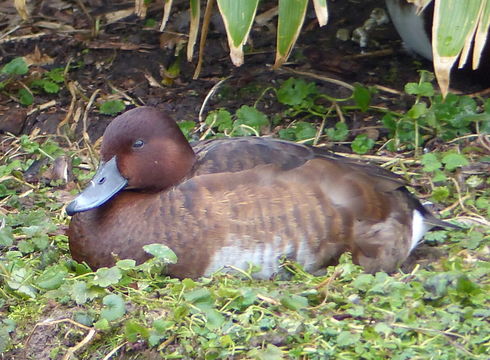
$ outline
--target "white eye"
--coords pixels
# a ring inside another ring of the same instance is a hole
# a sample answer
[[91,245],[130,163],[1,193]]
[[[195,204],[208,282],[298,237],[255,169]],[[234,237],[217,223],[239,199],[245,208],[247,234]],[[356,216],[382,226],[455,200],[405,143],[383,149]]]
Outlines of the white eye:
[[142,148],[144,145],[144,141],[140,139],[139,139],[135,141],[132,146],[134,148]]

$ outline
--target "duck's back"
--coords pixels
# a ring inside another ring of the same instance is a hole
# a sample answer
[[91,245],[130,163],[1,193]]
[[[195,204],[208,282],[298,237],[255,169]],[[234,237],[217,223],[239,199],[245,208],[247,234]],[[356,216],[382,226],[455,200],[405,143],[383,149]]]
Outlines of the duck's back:
[[334,262],[343,251],[351,251],[355,261],[370,271],[383,270],[392,271],[404,260],[413,246],[412,221],[414,208],[424,212],[418,201],[411,197],[399,179],[385,169],[358,164],[317,148],[277,140],[256,138],[236,138],[202,142],[192,145],[198,159],[188,179],[169,190],[155,194],[148,194],[124,191],[102,207],[75,215],[70,226],[70,246],[75,259],[87,261],[93,267],[107,266],[112,264],[112,253],[142,261],[147,257],[141,249],[144,244],[162,243],[174,249],[180,262],[169,267],[170,275],[181,277],[196,277],[209,274],[227,265],[244,269],[250,261],[262,267],[257,277],[267,278],[280,271],[279,261],[282,256],[299,262],[309,271],[314,271]]

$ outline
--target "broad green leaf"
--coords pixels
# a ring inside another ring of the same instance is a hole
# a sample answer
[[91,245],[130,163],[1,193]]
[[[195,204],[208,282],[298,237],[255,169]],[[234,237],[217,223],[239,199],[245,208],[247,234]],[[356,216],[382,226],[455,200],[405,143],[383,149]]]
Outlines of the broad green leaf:
[[111,294],[104,297],[102,301],[105,306],[101,312],[101,317],[107,321],[111,321],[116,320],[123,316],[126,312],[124,300],[120,295]]
[[274,68],[280,67],[288,58],[301,30],[305,17],[308,0],[279,0],[278,20],[276,56]]
[[217,128],[219,132],[223,132],[227,130],[229,131],[233,129],[233,124],[231,115],[229,111],[222,109],[221,109],[210,112],[205,121],[206,125],[212,128]]
[[3,247],[8,247],[12,245],[13,243],[14,238],[12,232],[12,228],[7,226],[3,226],[5,227],[0,227],[0,248]]
[[353,96],[354,100],[359,107],[361,111],[366,112],[369,107],[371,100],[371,93],[369,89],[363,86],[356,84],[354,88]]
[[194,304],[206,304],[210,305],[214,304],[214,300],[210,290],[209,290],[205,288],[199,288],[186,293],[184,295],[185,300]]
[[36,285],[41,288],[47,290],[51,290],[59,288],[63,282],[65,278],[68,273],[67,269],[62,265],[55,265],[47,268],[36,280]]
[[190,136],[196,125],[197,124],[193,121],[181,121],[177,123],[179,124],[178,125],[185,137],[189,139]]
[[194,45],[195,45],[198,33],[199,28],[200,14],[200,0],[190,0],[190,23],[189,38],[187,48],[187,59],[190,63],[192,61]]
[[280,360],[285,359],[285,357],[282,352],[280,348],[272,344],[267,344],[266,348],[260,349],[254,349],[250,350],[247,354],[247,358],[259,360]]
[[291,310],[299,310],[308,306],[308,299],[302,296],[296,295],[292,294],[294,295],[287,295],[281,298],[280,301],[282,305]]
[[32,286],[28,284],[28,280],[32,277],[32,270],[30,271],[25,268],[17,268],[12,271],[7,281],[8,286],[12,289],[17,291],[19,293],[27,296],[32,298],[36,297],[37,290]]
[[341,331],[337,337],[337,344],[340,346],[348,346],[354,344],[359,341],[360,337],[360,333],[352,333],[348,331]]
[[442,163],[439,160],[436,154],[432,153],[427,153],[422,156],[422,158],[421,163],[424,165],[423,170],[427,172],[432,172],[442,167]]
[[27,73],[28,71],[28,66],[23,57],[17,57],[2,67],[0,73],[4,74],[15,75],[23,75]]
[[78,304],[76,305],[81,305],[85,303],[89,297],[88,294],[87,284],[83,281],[75,281],[72,286],[70,294],[72,299]]
[[116,267],[114,267],[108,268],[105,267],[98,269],[93,280],[93,284],[103,287],[107,287],[114,284],[117,284],[122,277],[122,275],[120,269]]
[[162,260],[166,263],[169,264],[173,264],[177,262],[177,257],[175,253],[168,247],[162,244],[149,244],[151,245],[147,245],[143,246],[144,251],[148,253],[158,259]]
[[129,270],[134,269],[134,268],[136,265],[136,261],[132,259],[125,259],[117,261],[116,265],[119,269],[124,270]]
[[469,164],[468,160],[467,159],[464,155],[456,153],[449,153],[442,158],[442,163],[444,163],[447,170],[451,171],[459,167],[464,166]]
[[229,47],[230,47],[230,56],[234,65],[238,66],[242,65],[244,60],[243,51],[243,47],[248,37],[256,12],[259,0],[236,1],[237,0],[217,0],[220,13],[221,13],[227,34]]
[[54,82],[46,80],[44,80],[42,86],[45,92],[53,94],[54,93],[58,93],[60,89],[59,85],[58,85]]
[[356,136],[351,145],[353,151],[359,154],[364,154],[366,153],[374,147],[375,142],[365,134],[361,134],[357,136]]
[[286,105],[292,105],[290,106],[298,105],[302,103],[304,99],[311,95],[317,94],[318,91],[315,84],[312,82],[307,82],[301,79],[289,78],[281,86],[277,92],[278,101]]
[[344,141],[347,139],[349,132],[348,125],[344,122],[340,122],[340,121],[336,123],[334,128],[328,128],[324,131],[329,139],[329,140],[336,141]]
[[19,100],[22,105],[27,106],[31,105],[33,103],[34,99],[34,98],[31,92],[24,88],[21,88],[18,92]]
[[428,82],[416,83],[411,82],[406,84],[404,89],[406,93],[412,95],[416,95],[430,97],[434,95],[434,89],[431,83]]
[[144,339],[147,339],[149,335],[149,331],[147,328],[140,324],[134,321],[128,321],[125,325],[125,335],[128,341],[133,342],[137,342],[140,337]]
[[90,326],[89,327],[93,325],[94,319],[88,312],[82,311],[80,312],[78,312],[73,315],[73,320],[86,326]]
[[235,126],[234,133],[241,136],[256,135],[260,134],[261,129],[270,125],[269,121],[266,115],[258,110],[252,107],[244,105],[236,111],[237,120],[235,121],[234,126]]
[[108,115],[115,115],[118,113],[122,112],[126,107],[126,105],[120,100],[111,100],[103,103],[100,108],[100,112],[103,114]]

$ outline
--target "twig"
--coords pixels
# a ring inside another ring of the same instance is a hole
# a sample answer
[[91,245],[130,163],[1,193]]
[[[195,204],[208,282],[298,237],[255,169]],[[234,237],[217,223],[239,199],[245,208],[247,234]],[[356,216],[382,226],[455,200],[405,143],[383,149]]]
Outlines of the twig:
[[204,53],[205,45],[209,28],[209,24],[212,16],[212,10],[215,0],[208,0],[206,6],[203,22],[201,29],[200,43],[199,46],[198,62],[192,79],[196,80],[199,76],[201,71]]
[[213,96],[222,84],[232,76],[228,76],[221,80],[216,83],[210,90],[206,96],[202,104],[199,112],[198,119],[201,125],[201,127],[200,131],[202,131],[203,123],[202,115],[209,99]]
[[283,71],[305,76],[312,78],[330,83],[344,87],[352,91],[355,90],[353,86],[343,81],[328,77],[316,74],[311,72],[307,72],[296,70],[290,68],[284,67],[282,67],[275,71]]
[[111,358],[110,357],[114,354],[122,347],[128,343],[127,341],[119,345],[108,353],[103,359],[103,360],[107,360]]

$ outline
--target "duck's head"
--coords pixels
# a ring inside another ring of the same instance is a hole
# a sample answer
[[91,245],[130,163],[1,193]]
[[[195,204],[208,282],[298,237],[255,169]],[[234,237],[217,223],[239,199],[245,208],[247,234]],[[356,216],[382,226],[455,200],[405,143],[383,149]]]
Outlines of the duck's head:
[[159,110],[148,107],[139,107],[126,112],[113,120],[106,129],[103,136],[101,151],[101,163],[96,174],[85,190],[76,197],[67,207],[66,211],[70,215],[95,208],[105,203],[121,190],[126,189],[136,190],[144,192],[159,192],[179,183],[190,171],[195,161],[195,154],[174,120]]

